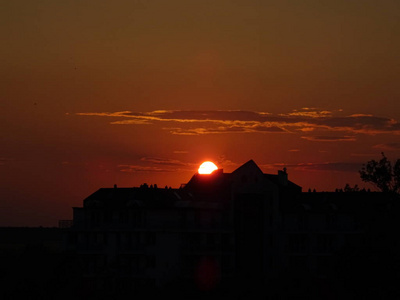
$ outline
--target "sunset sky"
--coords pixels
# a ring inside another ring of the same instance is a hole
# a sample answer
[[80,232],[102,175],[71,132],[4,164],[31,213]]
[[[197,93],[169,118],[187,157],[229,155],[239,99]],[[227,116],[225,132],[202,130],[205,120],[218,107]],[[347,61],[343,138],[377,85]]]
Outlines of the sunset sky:
[[1,33],[0,116],[0,226],[57,226],[59,219],[72,219],[72,206],[81,206],[83,199],[101,187],[133,187],[145,183],[178,187],[189,180],[203,160],[211,160],[228,173],[252,158],[265,173],[275,173],[286,166],[290,180],[302,186],[303,190],[332,191],[348,184],[373,187],[360,181],[358,171],[367,160],[380,159],[382,150],[392,161],[400,157],[400,0],[331,0],[279,1],[257,0],[125,0],[104,1],[2,0],[0,4]]

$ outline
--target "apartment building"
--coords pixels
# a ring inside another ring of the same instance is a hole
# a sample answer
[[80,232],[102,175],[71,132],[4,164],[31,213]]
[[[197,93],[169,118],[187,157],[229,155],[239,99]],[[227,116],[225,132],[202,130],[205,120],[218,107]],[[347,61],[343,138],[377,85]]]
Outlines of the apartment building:
[[[238,285],[249,288],[257,286],[265,295],[270,292],[265,287],[271,287],[270,295],[290,298],[290,292],[281,290],[289,281],[292,292],[300,294],[305,286],[302,282],[311,278],[313,282],[326,282],[332,277],[338,252],[346,246],[358,244],[363,236],[370,213],[380,198],[379,193],[328,193],[302,192],[302,188],[289,180],[285,169],[275,174],[264,174],[254,161],[250,160],[231,173],[226,173],[219,169],[210,174],[194,174],[190,180],[179,188],[160,188],[155,185],[124,188],[116,187],[99,189],[83,201],[83,207],[73,207],[73,225],[67,232],[65,243],[66,250],[77,254],[83,265],[85,278],[93,285],[100,288],[108,284],[128,290],[163,289],[177,286],[190,290],[209,291],[215,289],[238,289]],[[292,285],[299,285],[299,290]],[[328,290],[336,287],[328,286]]]

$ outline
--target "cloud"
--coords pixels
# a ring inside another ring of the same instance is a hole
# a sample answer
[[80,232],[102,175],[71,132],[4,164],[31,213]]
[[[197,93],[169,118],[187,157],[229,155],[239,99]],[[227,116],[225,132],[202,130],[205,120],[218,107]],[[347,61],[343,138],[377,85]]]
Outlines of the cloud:
[[132,120],[123,120],[110,122],[110,124],[119,125],[145,125],[154,124],[148,120],[136,119]]
[[229,126],[207,127],[185,128],[175,127],[170,128],[166,127],[162,129],[167,130],[172,134],[179,135],[196,135],[213,134],[236,133],[252,133],[256,132],[265,133],[269,132],[270,133],[282,133],[287,132],[281,128],[277,127],[273,127],[255,126],[252,125],[248,126],[242,125],[244,126]]
[[372,157],[377,156],[376,154],[360,153],[352,153],[349,155],[356,157]]
[[176,171],[174,169],[162,168],[155,166],[151,166],[131,165],[118,165],[118,168],[119,166],[121,172],[164,172],[172,172]]
[[189,164],[185,163],[184,163],[178,160],[162,158],[154,157],[142,157],[141,160],[142,161],[159,165],[179,166],[186,166]]
[[400,143],[387,143],[383,144],[378,144],[373,146],[372,148],[373,148],[381,150],[392,151],[396,151],[400,150]]
[[234,167],[235,169],[241,165],[242,164],[233,161],[229,159],[224,155],[220,155],[217,159],[216,163],[219,168],[230,167]]
[[96,112],[82,113],[76,113],[76,115],[85,116],[98,116],[115,117],[121,117],[125,116],[125,115],[130,113],[130,111],[122,111],[120,112],[104,112],[100,113]]
[[[334,111],[320,110],[313,108],[304,108],[283,114],[275,114],[264,112],[233,110],[196,111],[190,110],[159,110],[144,112],[120,111],[122,112],[78,113],[79,116],[94,116],[116,118],[109,123],[116,125],[132,125],[169,124],[160,128],[176,135],[232,134],[237,133],[288,133],[317,132],[314,137],[306,136],[302,138],[314,141],[345,141],[354,140],[356,134],[365,134],[372,135],[385,133],[400,134],[400,123],[393,119],[369,114],[353,114],[344,116],[341,110]],[[342,132],[342,138],[335,138],[325,133]]]
[[261,165],[262,168],[271,169],[278,170],[276,169],[281,169],[284,167],[288,168],[290,173],[290,170],[303,171],[325,171],[348,172],[356,172],[362,167],[362,163],[337,162],[336,162],[326,162],[322,163],[305,163],[291,164],[277,163],[273,164]]
[[[136,173],[135,172],[159,173],[163,172],[167,173],[181,171],[192,171],[196,170],[198,166],[198,162],[195,163],[191,162],[182,162],[178,160],[165,158],[149,157],[144,157],[139,160],[141,161],[134,164],[122,164],[118,165],[119,170],[122,172]],[[347,172],[357,172],[361,167],[363,163],[355,162],[328,162],[316,163],[308,162],[291,164],[287,164],[283,162],[276,162],[278,163],[261,164],[259,165],[261,169],[268,170],[266,173],[276,174],[276,171],[286,167],[290,174],[290,170],[301,171],[324,171]],[[237,168],[242,164],[227,159],[223,154],[215,160],[215,162],[219,168]]]
[[371,114],[354,114],[350,115],[350,117],[373,117],[373,115]]
[[327,171],[351,172],[357,172],[360,168],[362,164],[358,163],[336,162],[325,162],[327,163],[322,163],[302,164],[304,165],[300,164],[296,167],[299,169],[306,170]]
[[279,115],[286,116],[300,116],[305,117],[316,118],[327,117],[331,115],[333,113],[330,111],[319,111],[311,109],[303,108],[303,111],[298,111],[296,110],[290,113],[285,114],[281,114]]
[[318,120],[317,126],[325,127],[334,131],[346,131],[355,133],[370,134],[372,135],[382,133],[393,133],[400,134],[400,124],[396,121],[392,119],[387,118],[368,115],[351,115],[351,116],[327,118],[323,120]]
[[197,165],[193,163],[184,162],[174,159],[155,157],[142,157],[137,164],[122,164],[118,165],[120,171],[125,172],[170,172],[185,171],[192,170]]
[[302,136],[301,138],[311,141],[319,141],[328,142],[347,141],[354,141],[356,140],[354,136]]

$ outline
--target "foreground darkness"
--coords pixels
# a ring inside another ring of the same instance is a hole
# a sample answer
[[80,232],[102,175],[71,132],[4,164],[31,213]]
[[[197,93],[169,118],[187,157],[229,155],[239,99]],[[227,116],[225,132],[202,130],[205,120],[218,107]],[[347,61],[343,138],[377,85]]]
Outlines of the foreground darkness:
[[67,229],[57,228],[0,228],[0,233],[1,299],[106,299],[111,297],[115,299],[152,298],[170,295],[176,299],[244,299],[255,298],[259,294],[264,294],[264,299],[290,299],[294,298],[309,299],[366,299],[399,298],[400,290],[398,283],[400,271],[400,240],[398,235],[400,206],[396,197],[390,210],[376,211],[370,220],[362,239],[347,244],[335,254],[334,262],[326,280],[310,277],[306,270],[298,269],[287,270],[277,279],[265,282],[259,281],[245,284],[239,278],[233,282],[221,282],[212,289],[205,291],[186,283],[177,282],[162,290],[149,289],[144,285],[134,290],[114,276],[112,269],[102,270],[100,276],[104,279],[102,285],[95,285],[83,277],[82,261],[73,253],[63,251],[63,235]]

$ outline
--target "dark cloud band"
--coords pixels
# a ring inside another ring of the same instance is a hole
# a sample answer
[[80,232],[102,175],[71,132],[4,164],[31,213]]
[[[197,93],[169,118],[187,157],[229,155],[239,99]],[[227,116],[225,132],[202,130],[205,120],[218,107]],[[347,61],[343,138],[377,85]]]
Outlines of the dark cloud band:
[[[218,110],[212,111],[205,111],[159,110],[147,112],[133,112],[129,111],[93,113],[77,113],[81,116],[99,116],[116,118],[110,123],[116,125],[143,125],[161,123],[168,124],[172,126],[162,126],[163,130],[168,130],[171,134],[184,135],[222,134],[235,133],[285,133],[310,132],[314,134],[301,137],[311,141],[350,141],[355,140],[355,134],[378,134],[385,133],[400,134],[400,125],[396,120],[385,117],[361,114],[355,114],[343,116],[341,111],[318,110],[314,108],[303,108],[289,113],[276,115],[264,112],[242,111],[229,110],[225,111]],[[338,136],[333,133],[341,132],[346,134]]]

